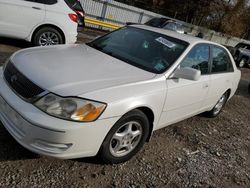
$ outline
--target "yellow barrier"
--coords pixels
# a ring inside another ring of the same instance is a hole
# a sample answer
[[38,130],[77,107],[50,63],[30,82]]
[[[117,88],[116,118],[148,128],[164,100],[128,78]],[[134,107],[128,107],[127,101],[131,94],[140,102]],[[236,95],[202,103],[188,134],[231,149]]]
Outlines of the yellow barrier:
[[115,24],[109,23],[94,19],[90,18],[85,18],[85,22],[89,24],[92,24],[100,26],[109,28],[113,29],[117,29],[121,27],[123,27]]

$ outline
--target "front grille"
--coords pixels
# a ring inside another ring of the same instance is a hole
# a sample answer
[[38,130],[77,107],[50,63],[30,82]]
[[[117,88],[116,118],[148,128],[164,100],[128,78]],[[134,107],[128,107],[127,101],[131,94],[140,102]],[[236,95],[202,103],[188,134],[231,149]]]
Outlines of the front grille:
[[11,88],[19,95],[23,98],[27,100],[30,100],[34,98],[38,95],[44,92],[45,90],[42,89],[32,82],[27,78],[10,62],[9,62],[6,67],[4,71],[4,75],[5,79],[8,83]]

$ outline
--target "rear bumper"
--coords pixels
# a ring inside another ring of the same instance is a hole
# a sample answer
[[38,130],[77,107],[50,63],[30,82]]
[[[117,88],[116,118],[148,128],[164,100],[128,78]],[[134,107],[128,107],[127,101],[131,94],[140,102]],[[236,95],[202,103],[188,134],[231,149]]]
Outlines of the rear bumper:
[[111,128],[120,117],[99,120],[89,123],[82,123],[66,121],[52,117],[44,113],[31,104],[24,101],[15,94],[6,84],[2,76],[2,68],[0,68],[0,119],[7,130],[15,139],[18,142],[27,149],[39,154],[64,159],[76,158],[94,156],[98,153],[100,147],[105,137]]
[[76,31],[75,33],[71,33],[66,36],[65,39],[65,43],[68,44],[75,44],[77,41],[77,34],[78,34]]

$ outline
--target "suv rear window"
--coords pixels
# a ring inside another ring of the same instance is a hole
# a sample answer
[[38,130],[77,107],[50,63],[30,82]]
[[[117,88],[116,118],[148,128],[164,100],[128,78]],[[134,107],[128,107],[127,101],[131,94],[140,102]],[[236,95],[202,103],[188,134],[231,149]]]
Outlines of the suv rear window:
[[243,48],[249,50],[250,50],[250,45],[248,44],[240,43],[236,45],[236,48]]
[[75,11],[83,11],[83,9],[80,2],[77,0],[65,0],[66,4],[72,9]]
[[168,22],[168,19],[162,18],[154,18],[145,23],[145,25],[156,27],[157,27],[161,28],[166,22],[167,20]]

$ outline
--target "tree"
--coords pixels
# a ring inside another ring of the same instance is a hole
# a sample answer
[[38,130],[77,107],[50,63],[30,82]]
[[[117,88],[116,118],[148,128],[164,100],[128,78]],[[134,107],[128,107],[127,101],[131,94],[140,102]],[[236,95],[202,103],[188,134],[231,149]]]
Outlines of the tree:
[[[151,11],[171,17],[193,24],[198,26],[202,26],[211,29],[231,35],[239,37],[250,38],[250,33],[249,35],[250,27],[250,17],[249,0],[144,0],[136,0],[132,1],[134,6],[138,6],[141,8],[147,9]],[[117,0],[120,1],[131,1],[129,0]]]

